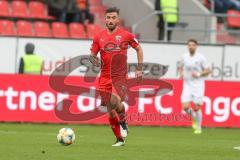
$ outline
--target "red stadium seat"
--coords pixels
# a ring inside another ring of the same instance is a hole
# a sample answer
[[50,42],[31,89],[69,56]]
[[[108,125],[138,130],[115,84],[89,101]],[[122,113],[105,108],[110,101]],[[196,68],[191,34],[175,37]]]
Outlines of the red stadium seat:
[[53,37],[60,38],[69,38],[69,35],[67,27],[65,23],[59,22],[53,22],[52,25],[52,29]]
[[70,24],[69,25],[69,30],[71,39],[72,38],[86,38],[86,37],[83,25],[79,23],[72,23]]
[[234,15],[238,16],[236,17],[231,16],[227,17],[227,21],[228,27],[233,28],[240,28],[240,12],[235,10],[228,10],[227,15]]
[[92,6],[100,6],[101,4],[101,0],[89,0],[89,5]]
[[104,15],[105,13],[106,8],[102,6],[90,6],[89,8],[91,13],[95,14],[99,14]]
[[204,0],[204,2],[203,2],[205,6],[209,9],[211,9],[211,2],[208,0]]
[[28,8],[26,3],[27,2],[18,0],[16,1],[12,1],[12,16],[15,17],[27,18],[28,16]]
[[29,1],[29,6],[30,16],[34,18],[47,18],[47,14],[46,9],[43,3],[36,1],[31,1],[30,3]]
[[224,33],[223,31],[222,33],[218,33],[216,36],[217,42],[225,44],[236,44],[237,42],[237,41],[236,37],[233,36],[226,32]]
[[40,37],[52,37],[51,32],[51,30],[48,23],[46,22],[45,22],[38,21],[34,23],[35,36]]
[[98,25],[94,24],[88,24],[86,25],[87,33],[87,37],[91,39],[93,38],[95,34],[99,32],[101,29],[102,28]]
[[8,2],[6,1],[0,1],[0,16],[6,16],[6,17],[10,16],[10,7]]
[[17,21],[16,25],[17,27],[17,35],[22,36],[32,37],[33,35],[32,25],[31,22],[26,21],[22,20],[18,20],[20,21]]
[[0,35],[16,35],[16,33],[14,23],[13,21],[5,20],[0,20]]
[[105,7],[101,6],[90,6],[89,10],[90,8],[90,13],[94,14],[95,19],[95,23],[99,24],[102,23],[101,20],[104,19],[105,13]]

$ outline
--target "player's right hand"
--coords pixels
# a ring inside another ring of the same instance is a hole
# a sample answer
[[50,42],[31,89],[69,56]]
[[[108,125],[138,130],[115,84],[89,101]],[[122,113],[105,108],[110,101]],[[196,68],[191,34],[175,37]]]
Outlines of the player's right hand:
[[98,57],[94,55],[90,55],[89,60],[94,66],[100,67],[101,66],[101,62]]
[[184,77],[183,73],[180,73],[179,79],[180,77],[181,81]]
[[201,73],[197,72],[192,72],[192,76],[193,78],[197,78],[201,77]]

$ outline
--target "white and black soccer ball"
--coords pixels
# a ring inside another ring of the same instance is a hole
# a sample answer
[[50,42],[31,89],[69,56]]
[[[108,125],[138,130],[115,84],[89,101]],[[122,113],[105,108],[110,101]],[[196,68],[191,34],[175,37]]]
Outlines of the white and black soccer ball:
[[63,128],[61,129],[60,129],[58,134],[57,137],[58,142],[63,145],[72,145],[70,144],[74,143],[75,139],[75,135],[74,131],[70,128]]

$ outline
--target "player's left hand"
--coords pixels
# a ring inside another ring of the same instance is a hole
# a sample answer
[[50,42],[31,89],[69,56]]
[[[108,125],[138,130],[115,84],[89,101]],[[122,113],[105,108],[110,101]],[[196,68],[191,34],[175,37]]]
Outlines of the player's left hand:
[[192,77],[195,78],[200,78],[201,77],[201,73],[197,72],[192,72]]
[[100,61],[98,57],[93,55],[90,55],[89,60],[93,65],[97,67],[101,66],[101,65]]
[[143,73],[142,70],[136,70],[135,73],[135,77],[139,79],[140,80],[142,80]]

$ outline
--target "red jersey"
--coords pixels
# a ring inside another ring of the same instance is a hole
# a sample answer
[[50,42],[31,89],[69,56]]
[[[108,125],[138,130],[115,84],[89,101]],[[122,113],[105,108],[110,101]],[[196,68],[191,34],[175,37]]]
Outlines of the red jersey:
[[94,37],[91,49],[92,52],[96,55],[100,52],[101,59],[102,63],[101,70],[101,77],[104,77],[104,79],[110,79],[114,77],[119,77],[126,76],[127,74],[127,52],[128,46],[135,48],[139,45],[138,42],[133,34],[124,29],[118,27],[114,32],[110,34],[107,29],[104,30],[100,32]]

